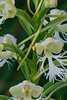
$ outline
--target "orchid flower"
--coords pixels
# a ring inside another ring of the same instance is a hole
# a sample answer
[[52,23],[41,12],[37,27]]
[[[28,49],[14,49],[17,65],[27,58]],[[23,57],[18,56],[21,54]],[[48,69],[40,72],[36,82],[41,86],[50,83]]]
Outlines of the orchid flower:
[[[46,76],[46,80],[49,76],[49,80],[50,82],[53,81],[54,83],[54,80],[59,80],[55,77],[57,76],[64,81],[65,81],[65,77],[67,72],[67,69],[63,66],[67,66],[67,64],[65,63],[67,60],[67,59],[65,59],[67,56],[64,55],[67,53],[67,51],[66,51],[63,53],[60,52],[62,51],[64,44],[59,40],[55,39],[51,37],[48,38],[44,41],[40,43],[36,43],[35,45],[36,51],[38,55],[37,54],[38,59],[38,63],[41,62],[42,62],[40,69],[41,72],[43,70]],[[45,64],[45,60],[48,59],[49,66],[49,70],[47,74],[44,69],[45,69],[44,64]],[[61,68],[54,64],[53,59],[55,60],[60,64]],[[40,57],[40,56],[43,52],[44,50],[44,54],[43,57]]]
[[48,8],[53,8],[57,7],[57,0],[45,0],[45,7]]
[[18,45],[16,43],[17,41],[14,36],[10,35],[11,34],[7,34],[5,35],[0,37],[0,67],[2,67],[5,63],[10,64],[10,62],[6,60],[13,57],[16,59],[17,59],[17,57],[15,53],[10,51],[5,50],[7,51],[3,51],[4,45],[1,43],[6,43],[16,45],[14,46]]
[[0,18],[1,16],[0,20],[0,24],[2,24],[6,19],[15,17],[15,16],[17,12],[17,11],[14,5],[15,4],[15,0],[0,0]]
[[19,84],[14,86],[9,89],[9,91],[15,99],[16,100],[21,100],[23,97],[23,100],[32,100],[32,95],[34,98],[38,98],[36,97],[40,96],[44,89],[40,86],[38,85],[33,84],[35,83],[30,83],[32,82],[26,80],[26,81],[21,82],[23,83],[19,83]]
[[[55,38],[62,41],[63,43],[67,43],[67,32],[66,34],[67,30],[67,24],[63,24],[61,23],[57,25],[56,26],[55,34],[52,36]],[[67,13],[63,10],[55,9],[53,9],[51,10],[49,15],[67,15]],[[50,17],[50,21],[54,20],[56,17]],[[63,40],[60,36],[60,32],[61,33],[64,39]]]

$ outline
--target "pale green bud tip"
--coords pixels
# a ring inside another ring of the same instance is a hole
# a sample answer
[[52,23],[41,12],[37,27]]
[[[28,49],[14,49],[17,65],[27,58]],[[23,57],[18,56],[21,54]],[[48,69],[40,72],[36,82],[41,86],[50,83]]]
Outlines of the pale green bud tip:
[[0,44],[0,52],[3,50],[4,46],[3,44]]
[[57,0],[45,0],[45,7],[48,8],[53,8],[57,7]]

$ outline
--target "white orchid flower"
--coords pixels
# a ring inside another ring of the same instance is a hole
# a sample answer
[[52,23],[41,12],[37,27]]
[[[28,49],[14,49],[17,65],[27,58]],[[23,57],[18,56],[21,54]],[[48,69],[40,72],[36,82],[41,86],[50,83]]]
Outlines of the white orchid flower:
[[[67,51],[63,53],[59,53],[62,51],[64,44],[59,40],[55,39],[51,37],[49,38],[47,38],[44,42],[38,43],[35,44],[35,46],[37,54],[38,54],[37,56],[38,58],[38,62],[42,62],[40,69],[40,71],[43,70],[46,76],[46,80],[49,76],[49,80],[50,82],[53,81],[54,83],[54,80],[57,80],[56,76],[57,76],[64,81],[65,81],[65,77],[67,69],[63,66],[67,66],[67,64],[65,63],[67,60],[67,59],[65,59],[67,56],[64,55],[67,53]],[[44,64],[46,59],[48,59],[49,66],[49,70],[47,74],[45,72],[44,68]],[[53,59],[57,61],[60,65],[62,68],[58,67],[58,65],[56,66],[53,61]],[[44,50],[44,56],[42,57],[38,56],[39,55],[40,55],[41,55]]]
[[0,18],[1,16],[0,20],[0,24],[2,24],[6,19],[15,17],[15,16],[17,12],[17,11],[14,5],[15,4],[15,0],[0,0]]
[[[60,24],[56,25],[55,35],[54,33],[53,37],[55,38],[62,41],[63,43],[67,43],[67,32],[66,34],[67,30],[67,24],[58,23]],[[51,10],[49,15],[67,15],[67,14],[64,10],[54,9],[52,10]],[[50,21],[52,21],[53,20],[57,18],[55,17],[50,17]],[[61,38],[59,33],[61,33],[64,39]]]
[[53,8],[57,7],[57,0],[45,0],[45,7],[48,8]]
[[16,59],[17,59],[17,57],[15,53],[10,51],[2,51],[4,47],[5,46],[1,43],[6,43],[15,45],[16,47],[17,45],[16,41],[17,43],[17,39],[13,36],[9,34],[7,34],[5,35],[0,37],[0,67],[2,67],[5,63],[10,64],[10,63],[7,59],[11,58],[9,59],[13,58],[12,57]]
[[42,91],[43,93],[43,88],[41,86],[37,85],[33,84],[35,83],[30,83],[32,82],[25,80],[27,81],[22,81],[24,82],[20,83],[17,85],[10,88],[9,91],[16,100],[21,100],[23,97],[23,100],[32,100],[32,95],[35,99],[36,98],[40,95],[41,95]]

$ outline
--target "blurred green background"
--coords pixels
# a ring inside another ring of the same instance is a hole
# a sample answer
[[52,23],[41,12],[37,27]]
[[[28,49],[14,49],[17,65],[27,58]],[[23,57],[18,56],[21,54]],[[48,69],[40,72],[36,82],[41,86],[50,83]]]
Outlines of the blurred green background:
[[[22,75],[21,70],[17,71],[18,64],[16,60],[14,58],[13,60],[15,61],[9,60],[9,61],[13,64],[9,66],[6,64],[5,63],[3,67],[0,67],[0,94],[2,94],[10,96],[10,95],[9,91],[8,91],[11,86],[18,84],[18,83],[23,81],[25,79],[23,73]],[[12,19],[8,19],[4,22],[5,23],[0,26],[2,29],[0,29],[0,36],[4,35],[5,34],[10,34],[14,35],[17,39],[17,43],[21,42],[23,40],[27,37],[29,36],[27,34],[21,26],[19,22],[17,17],[16,17]],[[67,87],[65,87],[61,89],[56,92],[55,93],[52,97],[53,97],[57,100],[67,100]],[[16,7],[22,9],[26,10],[26,11],[30,14],[27,8],[27,0],[15,0],[16,2]],[[56,8],[67,11],[67,0],[59,0],[58,3],[58,7]],[[45,81],[44,82],[45,78],[43,75],[42,77],[39,84],[42,86],[48,81]],[[32,4],[31,7],[33,11],[34,9],[33,3],[30,4]]]

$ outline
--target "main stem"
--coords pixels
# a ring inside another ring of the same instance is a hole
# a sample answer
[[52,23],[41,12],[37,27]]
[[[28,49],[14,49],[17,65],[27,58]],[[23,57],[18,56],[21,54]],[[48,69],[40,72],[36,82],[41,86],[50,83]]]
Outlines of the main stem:
[[43,0],[41,0],[39,4],[33,17],[33,20],[35,18],[42,4]]
[[34,34],[30,36],[18,44],[18,48],[19,47],[26,42],[31,39],[36,35]]
[[[44,71],[41,71],[40,73],[33,78],[33,82],[35,82],[44,72]],[[50,68],[46,68],[45,70],[45,73],[48,69]]]
[[42,20],[42,23],[41,23],[39,28],[37,32],[34,34],[36,34],[31,44],[30,45],[30,46],[25,56],[21,62],[17,70],[19,70],[19,69],[27,57],[31,50],[31,49],[37,38],[40,33],[42,26],[43,22]]

